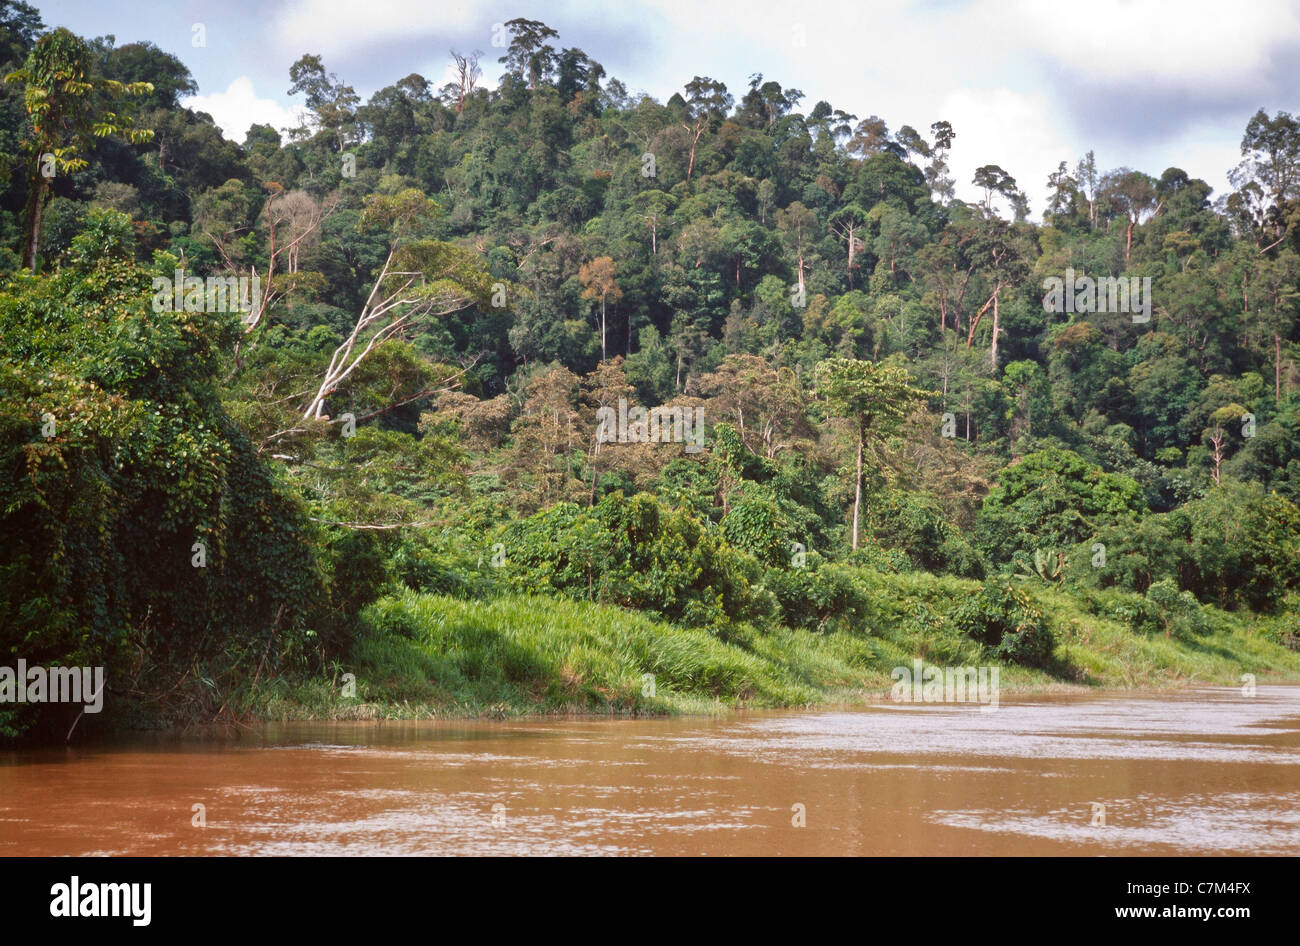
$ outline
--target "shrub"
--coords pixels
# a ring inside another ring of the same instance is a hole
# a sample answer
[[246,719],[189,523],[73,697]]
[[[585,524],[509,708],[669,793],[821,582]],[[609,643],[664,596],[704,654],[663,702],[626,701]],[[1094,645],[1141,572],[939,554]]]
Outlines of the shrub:
[[1026,666],[1044,666],[1050,659],[1055,644],[1044,614],[1031,601],[1026,593],[1003,581],[992,581],[984,584],[979,594],[958,605],[949,612],[947,620],[960,631],[991,650],[1000,659]]

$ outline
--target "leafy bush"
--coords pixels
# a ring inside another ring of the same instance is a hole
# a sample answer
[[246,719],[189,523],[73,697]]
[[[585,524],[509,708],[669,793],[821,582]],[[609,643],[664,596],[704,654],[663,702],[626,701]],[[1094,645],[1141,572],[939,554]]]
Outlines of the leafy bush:
[[1054,640],[1044,615],[1031,601],[1026,593],[1003,581],[992,581],[984,584],[979,594],[959,604],[948,613],[947,620],[960,631],[991,650],[1000,659],[1026,666],[1045,666],[1051,658]]
[[[1261,611],[1274,610],[1288,591],[1300,588],[1300,509],[1282,496],[1266,493],[1258,485],[1226,482],[1174,512],[1104,527],[1071,551],[1071,577],[1095,587],[1116,587],[1145,594],[1157,582],[1166,581],[1202,600],[1230,609],[1245,607]],[[1105,565],[1092,567],[1094,543],[1105,545]]]
[[856,569],[841,564],[823,564],[812,558],[807,568],[770,569],[765,573],[764,584],[775,596],[780,605],[781,622],[789,627],[825,630],[834,628],[853,629],[860,625],[869,608],[869,597]]
[[1186,591],[1181,591],[1173,581],[1167,579],[1155,583],[1148,589],[1146,597],[1151,604],[1165,636],[1178,636],[1184,638],[1203,635],[1209,630],[1201,606],[1193,595]]
[[626,498],[619,492],[604,497],[594,509],[585,510],[564,502],[504,528],[499,538],[505,553],[503,580],[514,590],[533,592],[558,592],[568,597],[615,604],[693,627],[724,625],[730,622],[771,618],[777,607],[771,597],[754,590],[762,571],[753,557],[732,547],[718,530],[682,510],[670,510],[647,493]]

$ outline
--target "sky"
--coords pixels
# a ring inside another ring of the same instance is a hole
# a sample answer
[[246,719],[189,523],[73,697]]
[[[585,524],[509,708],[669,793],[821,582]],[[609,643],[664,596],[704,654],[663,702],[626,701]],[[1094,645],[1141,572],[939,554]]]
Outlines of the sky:
[[664,101],[697,74],[722,80],[739,100],[754,72],[805,92],[804,113],[820,99],[861,118],[878,114],[893,132],[906,123],[926,134],[931,123],[946,119],[957,133],[949,159],[959,198],[974,200],[982,194],[969,183],[976,167],[992,163],[1006,169],[1029,196],[1035,219],[1046,203],[1047,177],[1064,159],[1071,169],[1088,150],[1095,151],[1099,169],[1130,167],[1157,176],[1173,165],[1209,182],[1216,198],[1229,190],[1227,174],[1239,162],[1242,131],[1256,110],[1300,112],[1300,0],[810,0],[551,0],[541,3],[486,0],[32,0],[48,26],[65,26],[84,36],[115,35],[118,45],[147,39],[186,62],[199,85],[199,94],[185,104],[210,113],[228,137],[241,142],[250,124],[298,125],[287,70],[303,53],[313,53],[365,98],[415,71],[439,86],[449,78],[450,49],[483,51],[484,83],[494,87],[501,73],[493,28],[515,16],[541,20],[559,32],[559,46],[578,46],[630,89]]

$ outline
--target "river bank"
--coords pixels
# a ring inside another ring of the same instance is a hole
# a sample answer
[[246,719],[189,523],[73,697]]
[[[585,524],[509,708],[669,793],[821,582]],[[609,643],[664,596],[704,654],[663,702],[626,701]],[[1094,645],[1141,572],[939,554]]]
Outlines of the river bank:
[[739,708],[862,706],[885,701],[918,661],[939,670],[996,671],[996,687],[1004,695],[1170,690],[1200,685],[1243,686],[1300,682],[1300,652],[1287,646],[1295,616],[1226,612],[1202,605],[1196,632],[1139,633],[1131,625],[1142,596],[1106,592],[1086,596],[1055,588],[1033,589],[1032,598],[1053,634],[1053,649],[1041,666],[1023,666],[996,658],[982,645],[936,616],[936,603],[974,594],[979,583],[895,574],[885,596],[890,612],[873,615],[861,630],[816,631],[740,626],[686,630],[611,606],[527,596],[471,601],[411,592],[383,598],[370,609],[349,666],[340,663],[330,677],[271,681],[245,696],[240,706],[250,718],[265,720],[392,719],[558,716],[718,715]]

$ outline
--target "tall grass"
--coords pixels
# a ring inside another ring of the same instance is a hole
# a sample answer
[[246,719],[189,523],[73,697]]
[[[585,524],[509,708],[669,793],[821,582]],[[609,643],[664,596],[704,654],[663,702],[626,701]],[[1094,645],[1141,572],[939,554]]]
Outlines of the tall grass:
[[[683,628],[609,605],[521,595],[474,601],[409,591],[380,598],[363,613],[364,632],[335,679],[291,686],[279,683],[264,696],[264,715],[357,718],[591,713],[636,715],[721,712],[731,708],[857,703],[886,697],[892,683],[890,671],[919,657],[934,665],[975,666],[993,662],[980,645],[951,627],[944,617],[953,606],[978,591],[979,583],[922,574],[880,574],[863,570],[860,578],[869,590],[870,608],[858,627],[828,632],[730,625],[724,629]],[[1300,654],[1281,645],[1294,616],[1263,617],[1204,608],[1206,632],[1192,637],[1137,633],[1125,620],[1141,597],[1119,592],[1080,593],[1047,586],[1028,586],[1057,636],[1052,671],[1004,665],[1000,682],[1005,690],[1048,690],[1071,686],[1155,688],[1193,683],[1238,684],[1244,672],[1261,681],[1300,681]],[[355,674],[356,696],[341,696],[341,670]]]

